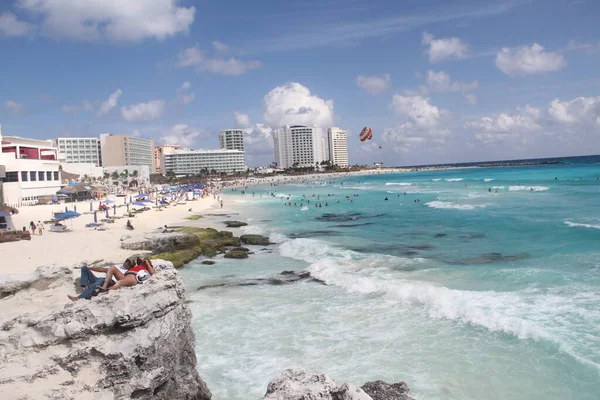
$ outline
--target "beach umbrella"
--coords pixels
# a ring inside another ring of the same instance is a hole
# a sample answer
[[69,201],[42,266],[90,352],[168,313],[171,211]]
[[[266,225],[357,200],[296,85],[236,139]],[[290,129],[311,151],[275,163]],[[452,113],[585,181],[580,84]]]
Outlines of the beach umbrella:
[[133,197],[137,199],[140,198],[148,197],[148,194],[143,193],[139,194]]
[[0,217],[10,217],[11,215],[11,214],[4,212],[0,212]]
[[147,207],[147,204],[143,202],[137,201],[133,203],[134,206],[139,207]]
[[75,218],[80,216],[81,214],[74,211],[66,211],[66,212],[58,214],[55,215],[55,218],[58,219],[70,219]]
[[94,223],[97,223],[97,214],[95,210],[93,214]]
[[102,202],[106,204],[111,204],[115,202],[111,200],[106,200]]

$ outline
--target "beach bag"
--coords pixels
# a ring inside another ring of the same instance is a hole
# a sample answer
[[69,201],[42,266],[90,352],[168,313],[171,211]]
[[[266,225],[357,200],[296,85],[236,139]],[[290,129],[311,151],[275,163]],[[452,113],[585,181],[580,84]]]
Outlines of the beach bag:
[[138,283],[142,283],[150,278],[151,275],[150,275],[149,271],[145,270],[142,270],[137,273],[136,278]]

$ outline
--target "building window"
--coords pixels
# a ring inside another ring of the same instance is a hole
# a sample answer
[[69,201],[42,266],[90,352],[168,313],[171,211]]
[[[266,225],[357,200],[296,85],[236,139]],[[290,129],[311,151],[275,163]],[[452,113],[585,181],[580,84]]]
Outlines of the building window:
[[34,181],[38,180],[36,178],[36,172],[34,171],[30,171],[29,173],[30,177],[30,181]]
[[59,173],[60,172],[57,171],[53,172],[54,176],[54,180],[57,181],[59,180]]
[[28,172],[26,171],[21,171],[21,181],[25,182],[28,181]]
[[6,175],[4,181],[7,182],[18,182],[18,172],[14,171],[15,172],[6,172]]
[[52,171],[47,171],[46,174],[46,179],[47,181],[51,181],[52,179]]
[[42,171],[38,171],[38,180],[40,181],[44,181],[44,172]]

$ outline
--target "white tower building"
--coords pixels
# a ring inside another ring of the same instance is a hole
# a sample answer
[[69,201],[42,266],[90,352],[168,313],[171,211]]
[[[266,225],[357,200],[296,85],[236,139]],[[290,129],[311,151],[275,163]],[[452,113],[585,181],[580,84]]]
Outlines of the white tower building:
[[329,155],[329,159],[333,165],[336,165],[340,167],[347,167],[349,164],[348,158],[347,139],[347,135],[346,131],[337,127],[330,127],[327,132],[328,132]]
[[322,147],[322,129],[318,127],[309,127],[301,125],[286,126],[280,128],[274,132],[274,141],[275,159],[278,168],[307,167],[315,167],[316,163],[320,163],[324,161]]

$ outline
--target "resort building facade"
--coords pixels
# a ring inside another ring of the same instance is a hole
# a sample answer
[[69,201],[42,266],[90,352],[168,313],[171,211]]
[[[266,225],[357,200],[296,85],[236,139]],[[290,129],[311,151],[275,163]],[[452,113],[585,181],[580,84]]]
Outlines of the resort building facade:
[[322,129],[318,127],[311,127],[299,125],[284,126],[276,130],[273,135],[274,139],[275,162],[277,163],[277,167],[282,169],[298,167],[314,167],[324,161],[324,156],[322,136]]
[[171,171],[177,175],[197,175],[203,172],[209,173],[213,171],[227,173],[242,172],[247,170],[245,159],[245,151],[221,149],[219,150],[177,150],[163,156],[164,160],[164,172]]
[[239,129],[231,129],[227,130],[219,131],[219,136],[220,148],[223,149],[235,150],[244,151],[243,130]]
[[58,149],[58,157],[61,162],[70,164],[73,163],[78,163],[93,164],[97,167],[102,166],[100,139],[93,137],[63,137],[56,139],[56,146]]
[[141,165],[147,165],[154,172],[154,153],[153,149],[154,145],[154,141],[138,138],[134,138],[127,134],[101,134],[100,137],[102,160],[102,166],[107,167],[134,166]]
[[335,127],[330,127],[327,132],[329,148],[329,160],[332,164],[341,167],[348,167],[349,163],[348,157],[347,138],[347,132],[341,128]]
[[177,150],[181,150],[181,146],[177,145],[167,144],[163,144],[165,145],[160,145],[154,146],[153,152],[154,154],[154,168],[153,173],[159,173],[164,174],[165,170],[164,169],[164,155],[169,154]]
[[40,196],[53,196],[61,188],[60,171],[57,148],[55,142],[51,140],[40,140],[9,136],[3,136],[0,129],[0,140],[1,144],[0,163],[4,168],[0,168],[4,170],[2,181],[2,194],[4,204],[15,207],[37,204]]

